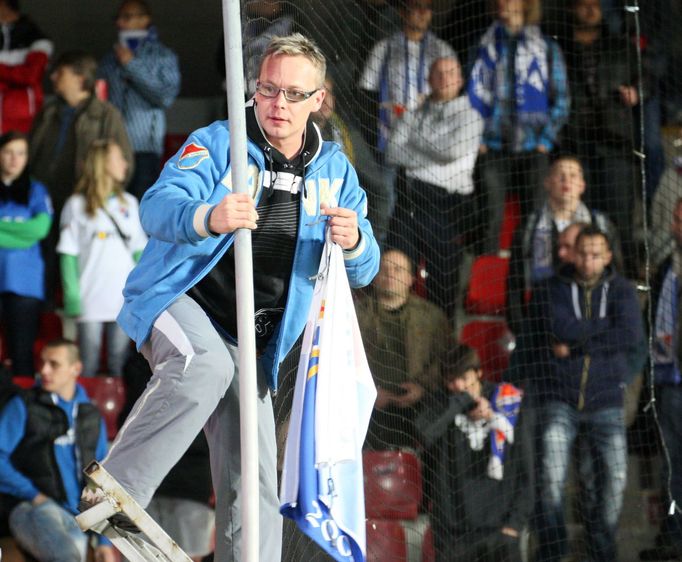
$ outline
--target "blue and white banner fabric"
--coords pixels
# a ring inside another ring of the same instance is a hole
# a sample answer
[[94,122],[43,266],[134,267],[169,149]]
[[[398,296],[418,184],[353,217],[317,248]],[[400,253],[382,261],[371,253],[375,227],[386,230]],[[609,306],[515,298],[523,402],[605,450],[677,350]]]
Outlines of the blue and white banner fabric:
[[328,238],[323,253],[302,345],[284,460],[281,490],[281,513],[295,521],[300,529],[336,560],[346,562],[364,562],[366,557],[365,516],[362,461],[362,447],[376,395],[361,339],[341,249]]

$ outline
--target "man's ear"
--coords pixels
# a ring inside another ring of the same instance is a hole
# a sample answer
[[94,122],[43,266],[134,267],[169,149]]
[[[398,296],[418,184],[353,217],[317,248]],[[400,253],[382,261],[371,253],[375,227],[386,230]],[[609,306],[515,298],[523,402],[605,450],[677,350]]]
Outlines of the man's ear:
[[320,110],[321,107],[326,95],[326,91],[324,88],[320,88],[313,96],[314,102],[314,107],[311,111],[313,113]]
[[74,374],[78,377],[80,377],[82,373],[83,369],[83,365],[81,361],[79,360],[74,363],[72,367]]

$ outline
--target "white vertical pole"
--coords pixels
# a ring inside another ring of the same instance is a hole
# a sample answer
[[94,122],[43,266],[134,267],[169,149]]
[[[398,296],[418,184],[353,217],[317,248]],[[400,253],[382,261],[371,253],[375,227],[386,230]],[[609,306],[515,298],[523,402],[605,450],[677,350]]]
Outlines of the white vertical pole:
[[[239,360],[241,467],[242,476],[241,486],[242,561],[247,562],[259,562],[259,489],[256,352],[255,342],[254,299],[251,236],[251,230],[241,228],[236,232],[235,245],[235,256]],[[230,128],[230,156],[233,192],[247,192],[247,168],[248,168],[245,113],[240,8],[240,0],[222,0],[223,24],[225,43],[227,102]]]

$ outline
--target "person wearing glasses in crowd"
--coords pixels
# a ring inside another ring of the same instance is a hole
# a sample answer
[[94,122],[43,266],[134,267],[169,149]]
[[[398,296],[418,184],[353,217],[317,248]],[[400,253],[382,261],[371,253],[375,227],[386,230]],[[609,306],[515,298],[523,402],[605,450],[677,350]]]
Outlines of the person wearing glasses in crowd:
[[[125,302],[118,320],[151,364],[153,375],[102,465],[138,502],[146,507],[158,485],[204,427],[211,452],[212,475],[216,498],[216,561],[240,560],[241,534],[240,454],[234,233],[239,227],[252,230],[256,341],[259,362],[258,393],[260,516],[260,559],[276,562],[281,557],[282,525],[277,494],[276,447],[274,419],[269,391],[277,388],[278,368],[302,332],[306,322],[326,233],[342,248],[350,284],[355,287],[369,284],[379,268],[379,249],[366,216],[366,196],[351,165],[335,143],[323,142],[319,130],[309,116],[320,108],[324,99],[325,58],[315,44],[300,34],[273,38],[264,53],[254,96],[246,106],[249,168],[248,193],[233,193],[229,155],[229,123],[220,121],[193,132],[141,201],[141,222],[150,239],[138,264],[129,276],[124,292]],[[102,494],[87,488],[83,494],[83,509],[102,501]]]

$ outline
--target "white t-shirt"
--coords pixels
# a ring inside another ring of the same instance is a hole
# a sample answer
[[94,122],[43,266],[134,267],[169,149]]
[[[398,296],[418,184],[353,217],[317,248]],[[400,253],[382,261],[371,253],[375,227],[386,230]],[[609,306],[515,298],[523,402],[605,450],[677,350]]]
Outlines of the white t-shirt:
[[79,194],[70,196],[63,209],[60,220],[60,237],[56,252],[79,257],[79,277],[81,300],[81,314],[79,321],[109,322],[115,320],[123,304],[122,291],[128,275],[134,266],[133,253],[143,250],[147,242],[147,237],[140,225],[138,200],[130,194],[123,193],[124,201],[115,195],[109,198],[106,205],[107,211],[116,222],[123,233],[129,237],[127,244],[122,238],[112,220],[102,209],[98,209],[94,217],[88,216],[85,210],[85,198]]

